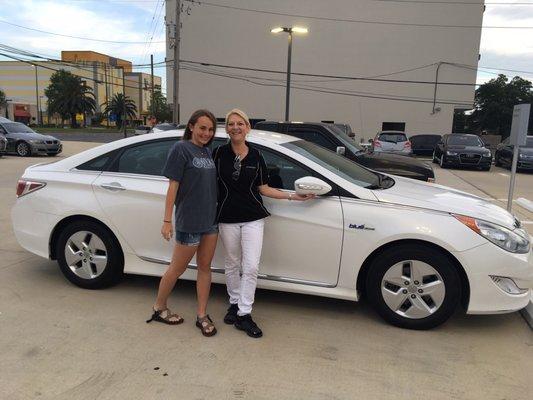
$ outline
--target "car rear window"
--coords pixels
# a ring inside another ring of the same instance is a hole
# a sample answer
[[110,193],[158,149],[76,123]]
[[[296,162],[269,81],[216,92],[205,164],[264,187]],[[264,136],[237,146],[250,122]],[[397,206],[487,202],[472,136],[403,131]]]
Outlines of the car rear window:
[[380,141],[396,143],[400,142],[404,142],[407,141],[407,137],[405,134],[397,133],[382,133],[378,136]]

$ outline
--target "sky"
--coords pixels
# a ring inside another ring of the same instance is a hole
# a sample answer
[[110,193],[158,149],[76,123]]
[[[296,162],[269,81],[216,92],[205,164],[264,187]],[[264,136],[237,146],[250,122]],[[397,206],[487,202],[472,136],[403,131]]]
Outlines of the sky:
[[[154,62],[163,61],[165,56],[164,0],[0,0],[0,44],[7,45],[49,57],[59,59],[61,50],[80,50],[89,49],[132,61],[135,65],[150,63],[150,54],[154,54]],[[480,52],[482,56],[479,64],[478,83],[483,83],[501,73],[511,76],[518,75],[533,81],[533,29],[483,29]],[[533,0],[487,0],[483,26],[529,26],[533,28]],[[148,43],[111,43],[56,36],[28,30],[1,22],[3,21],[39,30],[61,34],[101,40],[131,42],[150,42]],[[163,86],[165,86],[165,68],[156,68],[155,73],[163,78]],[[213,0],[221,4],[236,4],[230,0]],[[498,68],[527,72],[516,72],[484,68]],[[457,5],[458,10],[465,5]],[[328,71],[315,71],[320,74]],[[437,1],[454,1],[452,0],[433,0]],[[264,9],[268,8],[267,1]],[[0,56],[0,60],[7,58]]]

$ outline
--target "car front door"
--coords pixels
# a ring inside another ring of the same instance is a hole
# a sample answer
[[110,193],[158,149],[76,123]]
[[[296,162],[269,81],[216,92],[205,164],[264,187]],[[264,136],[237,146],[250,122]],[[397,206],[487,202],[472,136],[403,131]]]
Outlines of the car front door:
[[[266,220],[262,255],[260,267],[260,278],[270,280],[277,280],[321,286],[335,286],[337,282],[341,257],[343,234],[343,215],[339,196],[336,189],[326,195],[305,202],[273,199],[263,196],[264,205],[271,214]],[[271,149],[261,149],[269,171],[269,185],[294,194],[294,181],[304,176],[317,175],[306,167],[286,156]]]

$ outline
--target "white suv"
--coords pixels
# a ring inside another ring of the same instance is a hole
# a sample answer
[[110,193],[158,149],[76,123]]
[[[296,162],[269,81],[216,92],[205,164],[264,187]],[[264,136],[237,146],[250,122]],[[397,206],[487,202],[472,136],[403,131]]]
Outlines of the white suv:
[[372,141],[372,147],[373,151],[378,152],[383,152],[396,153],[406,155],[412,155],[412,150],[411,143],[404,132],[400,131],[380,131]]

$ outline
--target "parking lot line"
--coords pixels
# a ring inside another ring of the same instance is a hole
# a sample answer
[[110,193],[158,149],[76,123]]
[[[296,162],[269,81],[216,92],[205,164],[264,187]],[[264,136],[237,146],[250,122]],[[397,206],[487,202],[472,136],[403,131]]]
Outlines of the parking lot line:
[[533,202],[525,198],[518,198],[516,201],[516,203],[530,211],[533,212]]
[[508,174],[499,172],[498,174],[502,176],[509,177],[509,175]]

